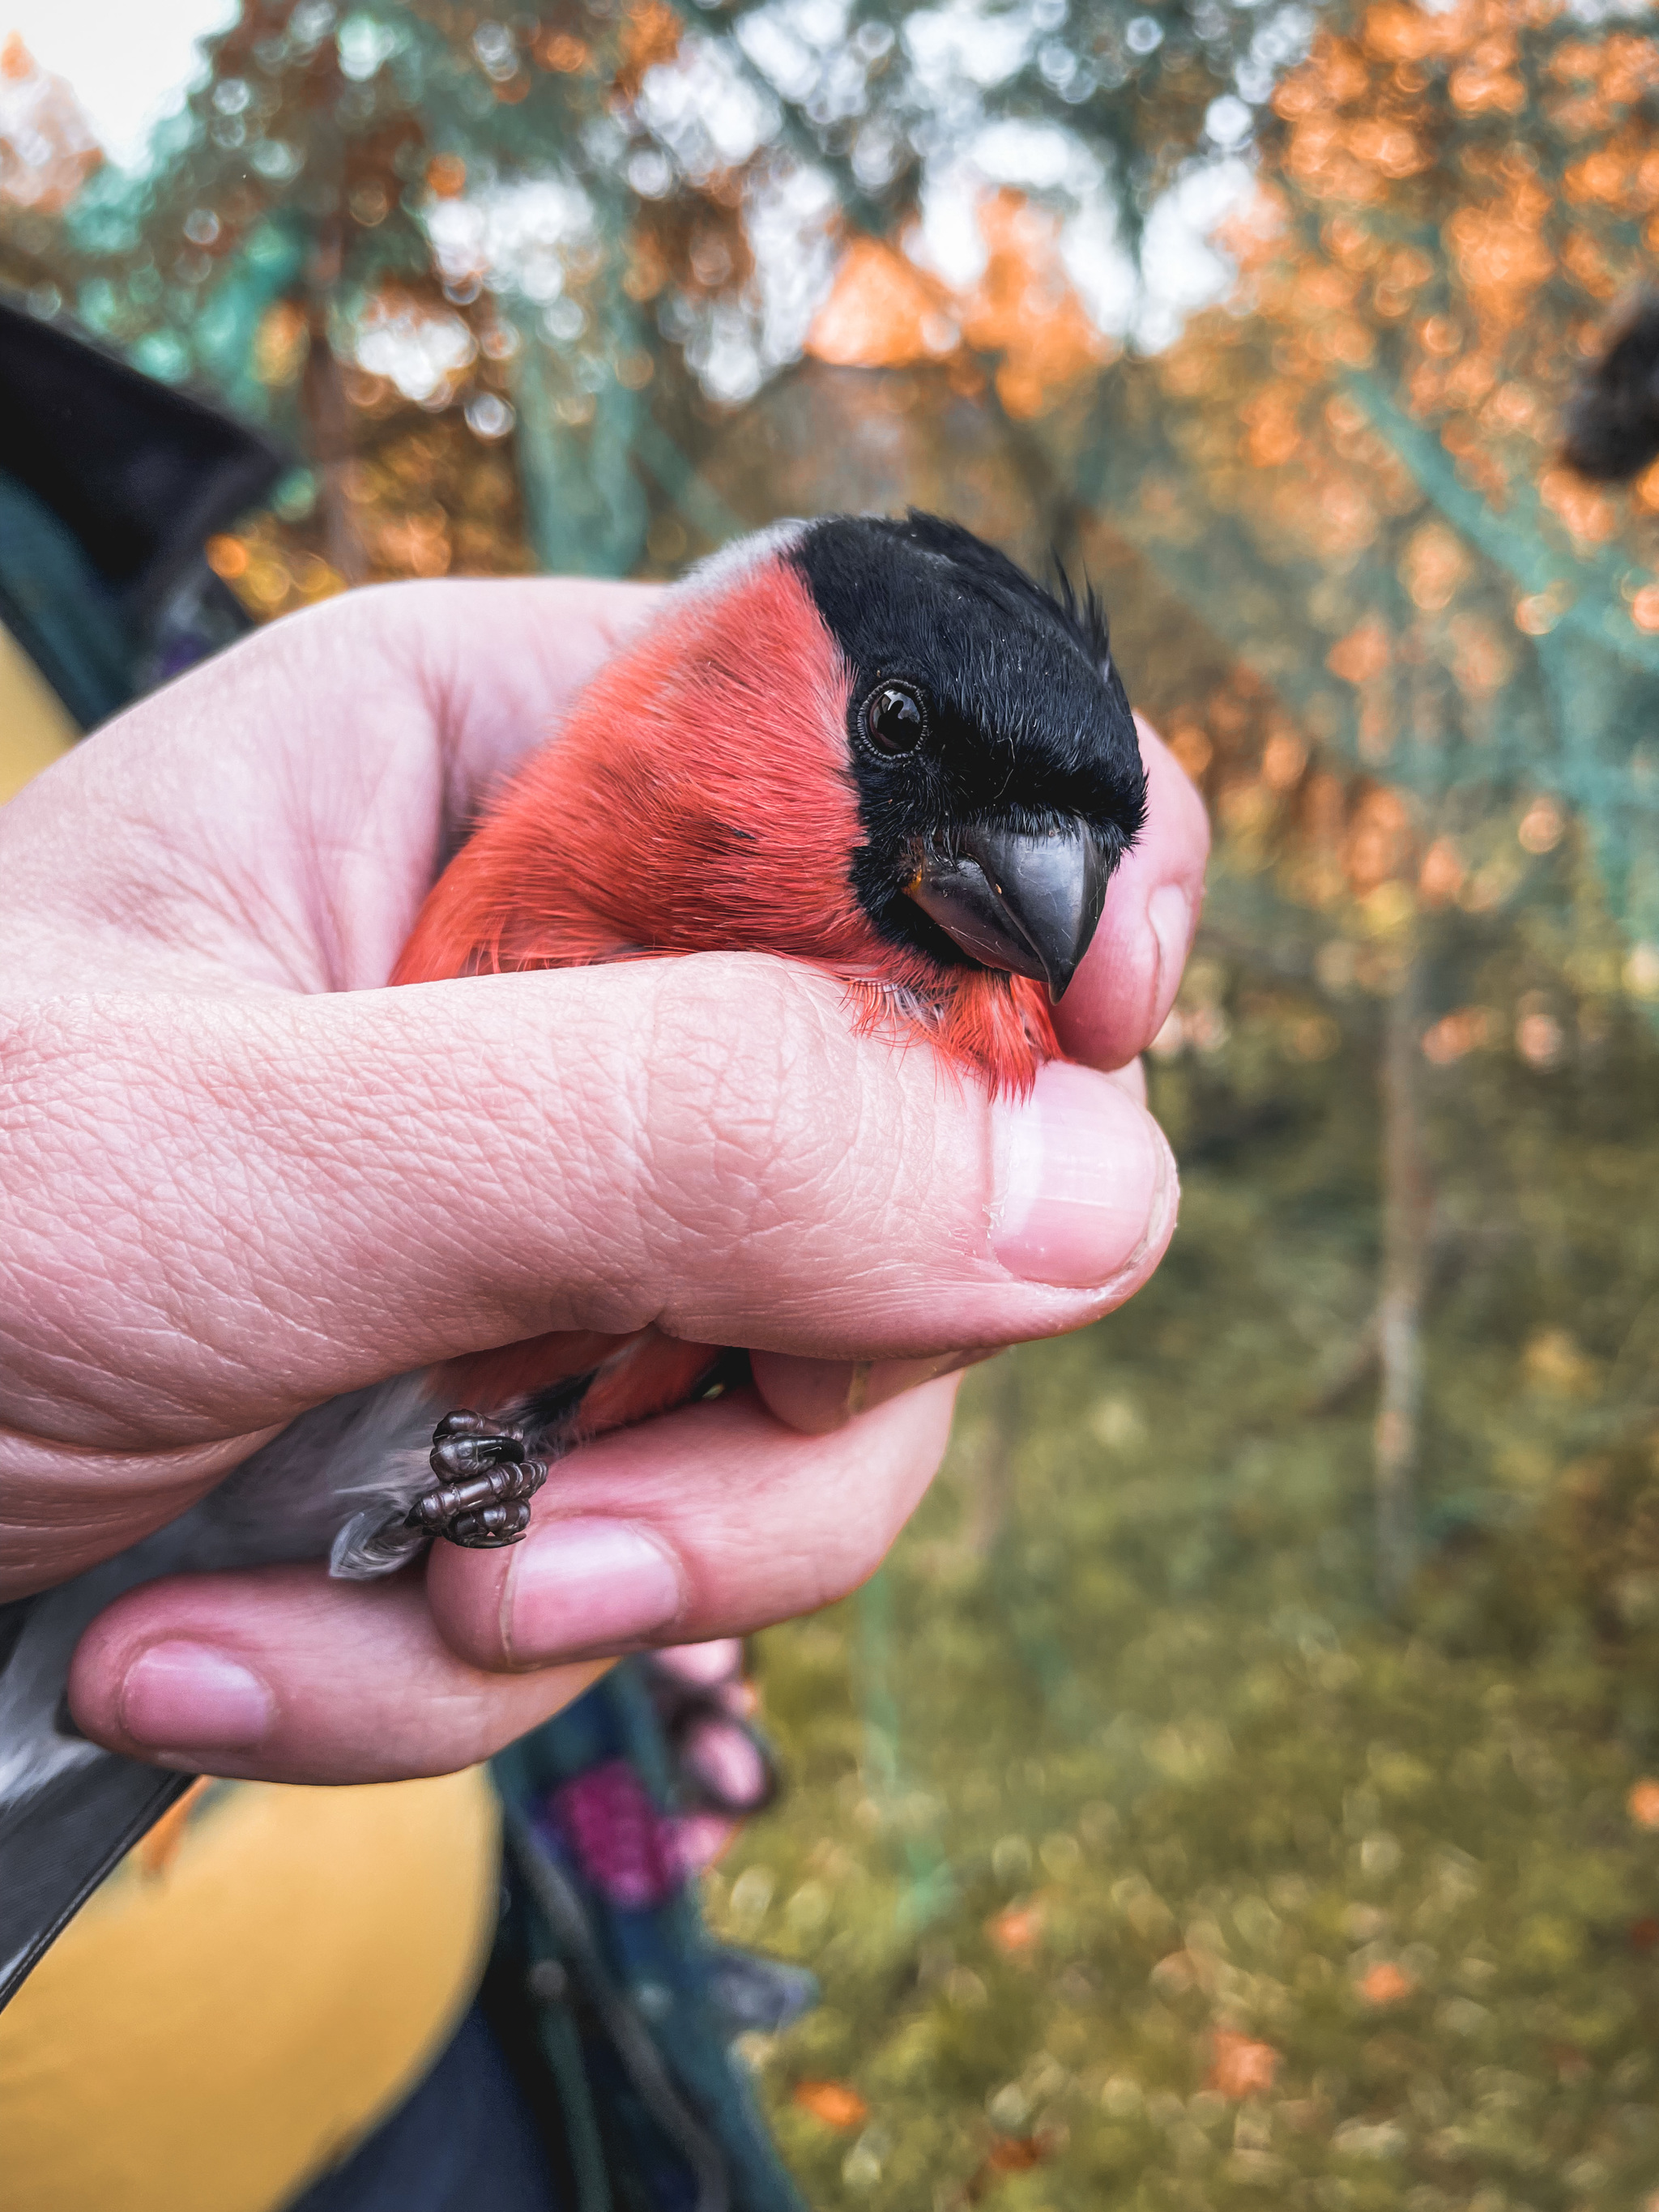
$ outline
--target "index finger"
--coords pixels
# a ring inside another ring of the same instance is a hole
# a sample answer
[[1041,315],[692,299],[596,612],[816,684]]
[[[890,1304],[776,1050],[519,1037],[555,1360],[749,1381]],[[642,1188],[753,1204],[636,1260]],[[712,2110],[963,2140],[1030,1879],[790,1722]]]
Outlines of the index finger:
[[407,636],[416,679],[434,711],[449,768],[447,808],[452,820],[463,819],[486,793],[549,736],[588,680],[648,622],[667,588],[659,584],[593,578],[461,579],[391,588],[386,592],[382,618]]
[[1113,878],[1095,940],[1056,1013],[1055,1027],[1066,1054],[1087,1064],[1108,1069],[1121,1066],[1146,1048],[1162,1025],[1173,1003],[1199,918],[1209,844],[1208,823],[1202,800],[1186,773],[1147,722],[1137,717],[1148,787],[1146,828]]

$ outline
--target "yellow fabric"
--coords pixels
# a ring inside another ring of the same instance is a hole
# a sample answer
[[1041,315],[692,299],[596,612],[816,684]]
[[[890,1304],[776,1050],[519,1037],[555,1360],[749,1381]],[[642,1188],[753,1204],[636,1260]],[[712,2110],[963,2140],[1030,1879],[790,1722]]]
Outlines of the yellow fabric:
[[[91,1899],[0,2017],[0,2212],[274,2212],[392,2109],[441,2049],[475,1990],[493,1925],[499,1846],[495,1803],[482,1770],[433,1781],[334,1790],[216,1784],[167,1835],[140,1845]],[[0,803],[75,741],[75,725],[27,656],[0,628]]]
[[498,1844],[495,1803],[482,1770],[437,1780],[331,1790],[243,1783],[216,1785],[191,1811],[166,1867],[147,1874],[135,1852],[98,1892],[0,2017],[0,2212],[273,2212],[393,2109],[441,2047],[474,1992],[494,1921]]
[[77,734],[74,721],[31,661],[3,628],[0,628],[0,804],[72,744]]

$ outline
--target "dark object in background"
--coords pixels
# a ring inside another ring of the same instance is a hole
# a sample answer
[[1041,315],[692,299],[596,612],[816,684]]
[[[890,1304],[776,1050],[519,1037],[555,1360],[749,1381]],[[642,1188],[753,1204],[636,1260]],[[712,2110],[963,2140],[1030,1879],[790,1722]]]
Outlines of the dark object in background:
[[[249,617],[206,564],[203,541],[265,495],[289,462],[258,434],[196,397],[151,381],[62,321],[47,323],[0,299],[0,621],[83,732],[252,628]],[[50,1868],[52,1909],[46,1910],[18,1872],[12,1829],[0,1820],[0,1863],[10,1863],[0,1900],[0,2001],[95,1882],[188,1785],[190,1778],[124,1759],[101,1762],[97,1808],[80,1805]],[[33,1599],[0,1605],[0,1674],[5,1670]],[[27,1802],[30,1821],[50,1819],[51,1790]]]
[[1659,453],[1659,291],[1643,291],[1623,317],[1607,349],[1581,382],[1566,410],[1563,459],[1579,473],[1599,482],[1624,482],[1638,475]]
[[[110,718],[137,696],[246,633],[253,624],[206,563],[203,541],[265,495],[288,462],[260,437],[200,400],[149,380],[59,321],[47,324],[0,299],[0,621],[82,732]],[[64,1776],[0,1816],[0,2002],[100,1877],[190,1785],[190,1776],[100,1754],[94,1782],[75,1793],[72,1818],[58,1815]],[[20,1635],[39,1599],[0,1602],[0,1707]],[[443,2075],[451,2087],[465,2052]]]
[[568,2200],[555,2182],[526,2100],[483,2014],[475,2007],[419,2086],[343,2163],[319,2179],[287,2212],[406,2212],[413,2203],[439,2212],[563,2212]]
[[246,614],[204,561],[204,541],[262,499],[288,465],[285,456],[252,430],[188,393],[152,381],[62,322],[46,322],[0,300],[0,619],[84,731],[252,627]]

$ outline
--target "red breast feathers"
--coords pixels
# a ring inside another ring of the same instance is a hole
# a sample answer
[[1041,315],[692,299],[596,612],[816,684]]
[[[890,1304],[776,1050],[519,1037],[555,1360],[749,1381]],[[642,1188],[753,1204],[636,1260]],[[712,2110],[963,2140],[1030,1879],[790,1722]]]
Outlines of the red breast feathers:
[[593,679],[555,738],[536,752],[495,800],[427,899],[392,980],[398,984],[502,971],[718,951],[752,950],[813,962],[847,981],[860,1028],[927,1040],[952,1064],[1007,1089],[1028,1088],[1039,1064],[1059,1053],[1045,990],[1025,977],[945,965],[878,934],[856,898],[849,870],[862,833],[846,736],[850,674],[798,568],[770,551],[730,579],[690,580],[666,604],[661,618]]

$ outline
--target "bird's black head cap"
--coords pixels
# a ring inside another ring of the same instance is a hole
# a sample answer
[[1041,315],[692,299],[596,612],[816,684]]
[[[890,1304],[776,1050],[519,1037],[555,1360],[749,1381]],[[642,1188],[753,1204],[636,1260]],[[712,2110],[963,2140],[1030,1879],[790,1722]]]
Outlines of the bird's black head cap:
[[[1103,611],[1091,589],[1079,599],[1064,576],[1052,592],[964,527],[912,510],[903,520],[834,516],[809,525],[790,551],[852,676],[847,732],[865,842],[853,860],[854,888],[880,933],[949,964],[968,961],[1047,977],[1056,997],[1063,991],[1097,922],[1108,876],[1140,830],[1146,807],[1145,780],[1133,714],[1110,653]],[[1057,889],[1060,848],[1071,853],[1072,890]]]

